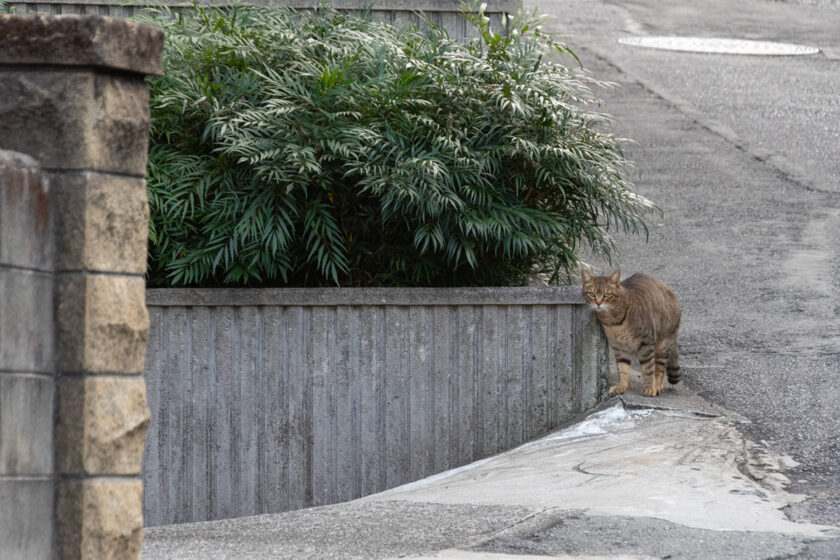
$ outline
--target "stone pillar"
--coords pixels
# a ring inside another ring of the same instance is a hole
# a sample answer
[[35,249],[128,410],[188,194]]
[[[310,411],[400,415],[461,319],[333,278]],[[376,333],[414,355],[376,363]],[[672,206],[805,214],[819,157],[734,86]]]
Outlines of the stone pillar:
[[142,535],[142,484],[140,476],[143,445],[149,416],[142,373],[148,330],[144,279],[147,239],[148,209],[144,182],[149,130],[149,100],[144,75],[161,73],[162,31],[154,27],[98,16],[0,15],[0,148],[25,153],[37,160],[48,181],[56,222],[54,281],[56,404],[54,435],[56,536],[54,549],[62,560],[139,558]]

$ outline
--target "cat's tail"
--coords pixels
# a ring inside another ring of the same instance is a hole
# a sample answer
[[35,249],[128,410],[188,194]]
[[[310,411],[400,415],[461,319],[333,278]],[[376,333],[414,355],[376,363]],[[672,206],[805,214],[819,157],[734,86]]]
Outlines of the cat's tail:
[[666,367],[667,379],[670,384],[677,384],[680,379],[680,372],[678,348],[675,340],[674,342],[668,356]]

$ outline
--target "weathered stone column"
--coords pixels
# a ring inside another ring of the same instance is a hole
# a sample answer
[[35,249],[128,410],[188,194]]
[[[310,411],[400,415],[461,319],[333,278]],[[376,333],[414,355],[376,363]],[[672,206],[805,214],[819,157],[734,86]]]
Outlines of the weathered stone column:
[[148,329],[144,279],[147,238],[148,209],[144,182],[149,130],[148,90],[143,76],[161,73],[162,30],[149,26],[98,16],[0,15],[0,148],[32,155],[46,175],[57,224],[54,303],[56,342],[55,502],[57,525],[56,550],[60,559],[138,559],[142,537],[142,483],[140,478],[143,444],[149,416],[142,373]]

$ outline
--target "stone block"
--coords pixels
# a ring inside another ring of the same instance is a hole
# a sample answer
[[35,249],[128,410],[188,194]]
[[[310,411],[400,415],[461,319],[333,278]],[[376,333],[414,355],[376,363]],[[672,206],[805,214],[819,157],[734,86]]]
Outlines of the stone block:
[[148,86],[143,79],[128,79],[124,76],[97,75],[94,89],[95,117],[92,129],[91,146],[93,150],[88,154],[93,164],[91,168],[98,170],[121,172],[145,177],[150,129],[150,111]]
[[51,272],[53,264],[52,214],[47,180],[41,173],[38,163],[28,156],[14,152],[0,151],[0,264],[7,264],[19,267]]
[[146,401],[145,381],[141,376],[131,377],[72,377],[61,378],[58,388],[58,420],[56,426],[56,452],[59,471],[63,473],[82,474],[140,474],[145,437],[150,418],[150,413]]
[[52,478],[42,480],[6,478],[0,477],[0,551],[0,556],[4,560],[48,560],[52,559],[53,535],[53,515],[54,493]]
[[97,478],[76,480],[68,479],[59,482],[57,497],[57,514],[60,557],[64,560],[126,560],[139,558],[143,535],[142,500],[142,481],[136,480]]
[[91,15],[82,15],[13,14],[0,16],[0,65],[32,65],[85,66],[147,74],[162,75],[161,56],[163,48],[164,34],[160,28],[115,18]]
[[10,374],[0,374],[0,475],[22,475],[26,476],[49,475],[53,474],[53,410],[54,382],[52,378],[45,376]]
[[51,274],[35,272],[0,265],[0,370],[15,372],[40,373],[52,373],[54,369],[54,342],[55,338],[53,296],[53,279]]
[[54,70],[16,70],[13,66],[0,70],[0,149],[12,150],[28,154],[37,159],[43,168],[54,170],[85,170],[106,171],[145,177],[150,117],[148,89],[141,76],[99,74],[91,70],[68,71]]
[[91,172],[51,174],[50,182],[57,198],[59,230],[58,241],[59,250],[58,269],[113,272],[143,275],[146,269],[149,211],[144,179]]
[[57,276],[58,288],[57,312],[58,326],[58,368],[60,372],[118,373],[139,374],[143,372],[145,354],[149,328],[149,317],[145,302],[145,280],[140,277],[77,273],[68,273]]

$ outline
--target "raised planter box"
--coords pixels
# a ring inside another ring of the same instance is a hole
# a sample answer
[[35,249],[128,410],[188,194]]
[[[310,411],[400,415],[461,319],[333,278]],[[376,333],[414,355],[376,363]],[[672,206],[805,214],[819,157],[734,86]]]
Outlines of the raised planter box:
[[[421,25],[423,20],[418,12],[425,14],[431,21],[447,30],[452,38],[461,39],[474,36],[473,30],[464,18],[460,16],[460,0],[422,0],[418,2],[409,2],[405,0],[380,0],[369,7],[374,20],[393,24],[400,27],[411,23]],[[0,11],[27,12],[40,12],[54,14],[94,14],[125,18],[141,14],[146,7],[159,3],[140,0],[8,0],[4,6],[0,6]],[[522,6],[522,0],[488,0],[485,12],[495,30],[502,30],[501,14],[514,15]],[[250,0],[250,4],[262,5],[279,4],[301,9],[312,9],[318,6],[317,0]],[[326,3],[339,10],[347,12],[357,12],[370,3],[363,0],[331,0]],[[177,12],[187,12],[193,9],[193,2],[181,0],[162,0],[159,4],[167,6]],[[228,0],[198,0],[199,6],[226,6],[232,3]]]
[[377,289],[147,290],[151,327],[145,370],[152,421],[146,441],[144,468],[146,525],[154,525],[225,518],[281,511],[345,501],[390,488],[506,450],[549,431],[596,404],[604,391],[608,349],[597,321],[573,286],[546,288],[418,289]]

